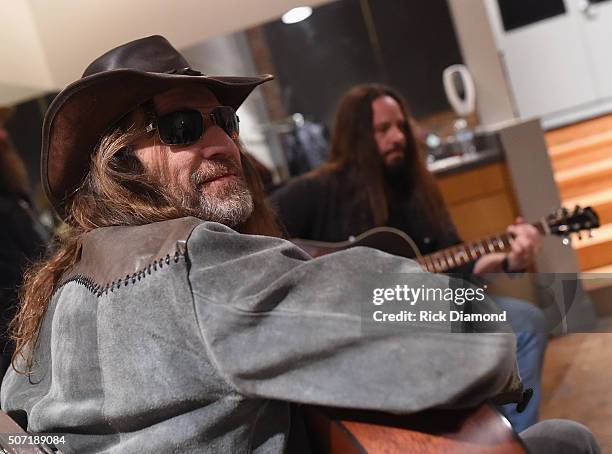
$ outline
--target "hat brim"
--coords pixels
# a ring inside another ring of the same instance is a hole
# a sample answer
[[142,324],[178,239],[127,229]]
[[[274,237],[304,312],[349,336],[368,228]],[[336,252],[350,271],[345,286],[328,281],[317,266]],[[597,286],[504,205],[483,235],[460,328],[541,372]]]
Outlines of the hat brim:
[[43,131],[41,157],[41,177],[44,191],[59,215],[63,218],[66,200],[78,189],[89,168],[91,154],[104,133],[127,113],[143,102],[160,93],[186,83],[200,84],[212,91],[222,105],[227,105],[237,109],[249,95],[255,87],[274,78],[270,75],[250,77],[178,75],[170,74],[150,73],[126,69],[120,69],[97,74],[80,79],[67,87],[57,95],[47,111],[43,124]]

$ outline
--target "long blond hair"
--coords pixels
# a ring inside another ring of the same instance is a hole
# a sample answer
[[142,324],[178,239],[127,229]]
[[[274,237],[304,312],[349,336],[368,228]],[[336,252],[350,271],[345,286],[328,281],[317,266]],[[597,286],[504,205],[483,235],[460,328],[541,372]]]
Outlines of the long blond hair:
[[[91,157],[90,170],[80,187],[68,201],[66,207],[66,218],[67,230],[61,237],[57,237],[55,252],[51,257],[32,266],[26,273],[20,295],[20,304],[17,314],[10,324],[11,336],[16,345],[12,360],[13,367],[20,373],[28,373],[32,366],[32,355],[44,315],[62,276],[80,260],[82,235],[99,227],[140,225],[199,214],[185,207],[177,206],[174,198],[167,189],[144,171],[144,167],[131,150],[130,144],[144,133],[144,125],[136,121],[129,125],[119,125],[103,137]],[[240,144],[236,142],[241,152],[243,174],[253,197],[254,207],[253,213],[245,223],[237,227],[239,232],[274,236],[281,236],[272,212],[269,208],[258,176],[250,160],[242,151]],[[18,356],[25,360],[25,369],[18,368],[17,361]]]

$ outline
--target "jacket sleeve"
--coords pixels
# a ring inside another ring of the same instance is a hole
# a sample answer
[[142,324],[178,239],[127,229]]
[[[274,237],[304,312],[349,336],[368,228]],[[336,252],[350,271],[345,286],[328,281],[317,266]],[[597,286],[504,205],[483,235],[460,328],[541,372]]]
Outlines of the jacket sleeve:
[[207,353],[218,371],[237,392],[248,396],[319,405],[407,413],[437,406],[466,406],[520,387],[515,358],[515,338],[511,332],[470,334],[431,329],[425,324],[409,329],[368,329],[368,321],[362,316],[372,297],[366,294],[369,283],[378,277],[387,279],[399,273],[416,287],[426,282],[448,288],[448,277],[423,273],[414,262],[367,248],[356,248],[314,259],[290,243],[276,238],[239,234],[217,223],[203,223],[194,230],[187,245],[190,264],[189,279],[192,286],[194,309]]

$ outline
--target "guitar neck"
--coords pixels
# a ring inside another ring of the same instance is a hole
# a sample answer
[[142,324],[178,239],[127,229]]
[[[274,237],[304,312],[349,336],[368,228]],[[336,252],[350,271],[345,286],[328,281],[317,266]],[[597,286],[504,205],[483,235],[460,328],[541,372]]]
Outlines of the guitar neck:
[[[465,243],[440,250],[434,253],[417,258],[416,261],[424,268],[428,271],[434,273],[441,273],[474,261],[483,256],[492,253],[505,251],[509,249],[513,240],[512,236],[507,233],[501,233],[473,242]],[[532,224],[542,235],[548,235],[550,231],[544,218]]]

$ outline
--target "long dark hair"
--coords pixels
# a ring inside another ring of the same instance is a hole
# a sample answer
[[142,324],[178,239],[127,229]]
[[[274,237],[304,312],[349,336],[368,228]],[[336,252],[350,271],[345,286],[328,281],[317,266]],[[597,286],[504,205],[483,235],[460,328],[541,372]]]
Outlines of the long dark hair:
[[[50,258],[32,266],[26,273],[20,296],[20,305],[16,316],[11,323],[11,336],[16,345],[12,360],[15,370],[25,374],[31,369],[33,348],[36,342],[42,321],[52,296],[61,278],[80,258],[82,238],[84,234],[99,227],[140,225],[194,215],[189,209],[177,205],[173,197],[164,186],[146,174],[141,163],[131,151],[130,144],[137,138],[142,136],[145,126],[133,116],[129,125],[123,124],[118,126],[104,136],[92,156],[89,172],[78,190],[67,203],[66,231],[56,239],[56,251]],[[250,160],[242,151],[240,144],[236,142],[241,152],[244,177],[253,197],[254,207],[253,213],[245,223],[237,227],[239,232],[274,236],[280,236],[275,217],[267,204],[261,182]],[[17,367],[18,355],[25,359],[25,371]]]
[[[4,193],[26,197],[29,195],[30,189],[27,172],[24,162],[11,145],[8,139],[0,136],[0,193]],[[2,124],[0,124],[0,129],[3,129]]]
[[412,197],[414,202],[425,211],[434,233],[443,233],[447,219],[440,192],[433,177],[426,166],[423,152],[414,132],[414,122],[401,95],[389,87],[378,84],[364,84],[353,87],[341,100],[336,115],[329,157],[326,163],[314,172],[344,172],[348,174],[347,183],[356,197],[362,197],[364,202],[369,206],[376,226],[385,226],[389,216],[389,210],[387,193],[388,187],[385,180],[384,163],[378,151],[374,136],[372,102],[383,96],[390,96],[398,103],[406,120],[406,145],[405,166],[407,197]]

